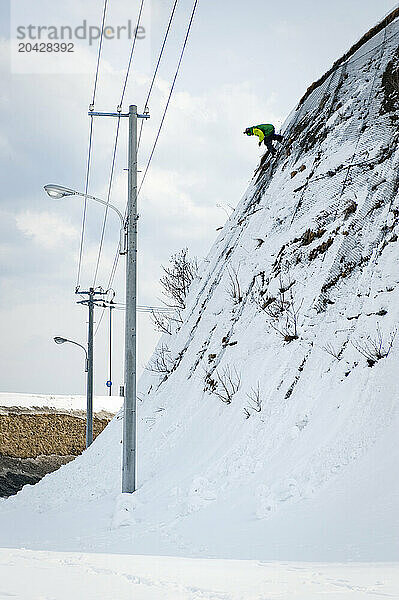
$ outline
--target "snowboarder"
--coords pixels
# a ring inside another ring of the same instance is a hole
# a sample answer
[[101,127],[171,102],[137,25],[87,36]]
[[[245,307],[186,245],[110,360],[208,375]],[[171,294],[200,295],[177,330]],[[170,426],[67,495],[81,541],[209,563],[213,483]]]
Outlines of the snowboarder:
[[249,136],[256,135],[259,139],[259,147],[264,142],[271,154],[274,155],[276,151],[272,144],[272,140],[276,140],[281,143],[283,139],[283,135],[275,134],[275,127],[271,124],[262,124],[246,128],[243,133]]

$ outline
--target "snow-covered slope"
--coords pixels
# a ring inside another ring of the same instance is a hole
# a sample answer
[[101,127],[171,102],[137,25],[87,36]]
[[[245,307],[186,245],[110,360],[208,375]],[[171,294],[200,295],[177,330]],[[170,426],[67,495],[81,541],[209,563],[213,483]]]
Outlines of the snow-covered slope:
[[397,505],[399,500],[398,467],[398,377],[399,338],[394,337],[399,315],[398,233],[399,229],[398,166],[398,93],[397,83],[399,23],[397,18],[363,44],[306,97],[283,126],[285,142],[273,162],[264,157],[247,192],[216,241],[191,288],[181,330],[162,338],[151,363],[162,363],[168,372],[144,374],[139,386],[139,488],[132,498],[120,497],[121,416],[115,418],[87,452],[35,486],[0,504],[0,544],[44,549],[87,550],[244,558],[312,560],[399,560]]

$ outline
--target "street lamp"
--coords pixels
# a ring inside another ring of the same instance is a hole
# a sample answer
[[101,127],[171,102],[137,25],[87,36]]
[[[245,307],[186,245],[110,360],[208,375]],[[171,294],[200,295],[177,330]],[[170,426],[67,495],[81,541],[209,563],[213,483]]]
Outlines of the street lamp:
[[[88,334],[88,348],[86,356],[87,360],[87,409],[86,446],[88,447],[93,442],[93,382],[94,360],[93,356],[94,348],[94,329],[93,331],[95,298],[96,295],[104,295],[104,291],[97,291],[91,287],[90,290],[86,292],[79,291],[80,294],[88,294],[89,298],[80,302],[83,304],[87,304],[89,309]],[[112,209],[118,216],[120,220],[120,237],[119,248],[120,254],[127,254],[127,221],[117,207],[101,199],[75,190],[67,187],[54,184],[49,184],[43,187],[47,194],[54,199],[60,199],[66,196],[79,196],[93,200]],[[66,341],[72,341],[64,338],[56,338],[56,343],[60,344]]]
[[112,209],[118,216],[121,222],[120,235],[120,254],[126,254],[126,235],[125,231],[126,227],[126,222],[124,217],[117,207],[99,198],[62,186],[54,184],[49,184],[44,186],[44,188],[49,197],[53,199],[60,199],[66,196],[81,196],[81,197],[93,200]]
[[85,371],[87,374],[87,383],[86,394],[87,400],[86,423],[86,449],[90,446],[93,440],[93,367],[92,360],[90,361],[87,349],[82,345],[72,340],[63,337],[57,336],[53,338],[55,343],[59,345],[66,343],[71,343],[83,349],[85,353]]
[[70,195],[75,195],[76,193],[74,190],[61,186],[49,184],[49,185],[44,186],[45,191],[47,192],[49,196],[55,199],[59,199],[65,196]]
[[59,345],[62,344],[67,343],[71,343],[78,346],[84,350],[86,359],[85,362],[85,372],[88,372],[88,356],[87,349],[82,345],[74,341],[73,341],[59,336],[55,336],[57,337],[54,337],[54,342]]

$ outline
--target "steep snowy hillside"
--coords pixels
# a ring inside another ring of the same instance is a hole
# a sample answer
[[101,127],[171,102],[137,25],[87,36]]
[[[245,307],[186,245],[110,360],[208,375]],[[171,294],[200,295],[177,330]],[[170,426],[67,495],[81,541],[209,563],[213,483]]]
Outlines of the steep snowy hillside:
[[283,126],[285,141],[274,160],[264,157],[247,192],[218,237],[191,288],[181,328],[172,335],[163,336],[150,364],[158,373],[148,371],[141,379],[139,398],[139,489],[131,499],[119,496],[121,416],[117,417],[85,454],[33,487],[0,504],[0,544],[37,548],[96,549],[129,552],[295,560],[399,560],[397,505],[399,500],[397,435],[399,422],[398,385],[399,336],[394,338],[399,317],[398,76],[399,18],[393,20],[368,38],[307,93]]

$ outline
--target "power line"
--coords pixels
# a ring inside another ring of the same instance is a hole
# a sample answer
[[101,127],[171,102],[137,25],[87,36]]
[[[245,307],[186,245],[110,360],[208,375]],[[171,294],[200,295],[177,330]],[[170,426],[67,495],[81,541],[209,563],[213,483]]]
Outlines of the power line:
[[92,150],[93,130],[93,117],[91,117],[90,122],[89,136],[88,149],[87,164],[86,169],[85,188],[85,192],[83,212],[82,218],[81,231],[79,254],[77,274],[76,285],[76,291],[79,289],[80,285],[81,270],[82,264],[83,246],[84,242],[85,230],[87,211],[87,197],[89,185],[90,171]]
[[[104,240],[108,214],[108,207],[110,200],[112,189],[118,143],[120,127],[120,117],[118,117],[117,121],[115,137],[113,151],[111,167],[107,196],[107,203],[104,214],[102,227],[99,247],[96,264],[93,281],[93,288],[95,285],[99,268]],[[137,32],[140,25],[143,8],[145,0],[141,0],[135,32],[132,43],[132,45],[125,77],[122,89],[120,101],[117,109],[120,114],[122,109],[122,105],[126,89],[132,63],[137,37]]]
[[[165,47],[166,43],[171,27],[173,19],[177,6],[178,0],[175,0],[172,9],[169,19],[166,31],[164,35],[163,41],[158,58],[149,89],[147,95],[145,103],[145,111],[149,101],[152,92],[156,77],[158,71]],[[119,252],[120,248],[119,243],[116,251],[112,268],[108,283],[108,288],[112,285],[115,275],[119,260],[120,253]],[[96,328],[95,335],[96,335],[103,318],[105,312],[105,308],[101,315]],[[141,125],[138,143],[139,147],[142,134],[144,120],[142,120]]]
[[144,172],[144,173],[138,192],[138,196],[142,188],[152,160],[160,135],[167,112],[180,68],[186,47],[198,2],[198,0],[195,0],[186,34],[185,38],[172,84],[167,101],[161,121],[156,138],[154,142],[152,150]]
[[[139,312],[150,312],[169,313],[174,312],[175,309],[166,307],[162,307],[146,305],[137,305],[135,309]],[[111,302],[104,301],[101,305],[96,306],[101,306],[106,309],[108,308],[121,310],[125,310],[126,306],[125,304],[111,301]]]
[[[119,254],[120,248],[120,243],[118,243],[118,245],[110,275],[108,282],[107,289],[111,289],[114,279],[119,260],[120,252]],[[106,308],[103,308],[102,312],[98,321],[94,334],[96,336],[104,316]]]
[[140,24],[143,7],[145,0],[141,0],[140,10],[139,11],[137,23],[133,40],[132,47],[130,55],[126,74],[122,91],[121,98],[119,105],[121,108],[124,97],[128,80],[134,52],[137,36],[137,32]]
[[[76,289],[78,289],[80,284],[84,240],[87,210],[87,197],[89,185],[92,152],[93,132],[93,117],[91,117],[90,122],[89,134],[88,151],[86,171],[85,182],[85,195],[82,219],[80,243],[78,265],[77,274]],[[90,111],[94,110],[97,88],[101,56],[102,52],[104,27],[107,10],[108,0],[104,0],[102,19],[101,32],[98,50],[96,69],[93,88],[92,100],[89,108]]]
[[[163,115],[156,139],[155,140],[149,160],[146,167],[145,172],[138,192],[139,194],[148,171],[149,167],[154,154],[155,150],[166,115],[174,88],[180,68],[191,29],[192,24],[197,6],[199,0],[195,0],[191,14],[183,45],[167,102]],[[164,49],[171,25],[177,4],[177,0],[176,0],[173,6],[161,49],[150,87],[146,102],[147,103],[151,93]],[[108,283],[108,288],[112,286],[116,272],[120,256],[119,251],[119,243],[118,243],[111,272]],[[104,308],[96,327],[95,335],[97,334],[105,313],[105,309]]]
[[[175,0],[170,16],[166,31],[164,36],[163,41],[151,82],[149,89],[144,106],[144,112],[148,111],[148,104],[153,88],[158,71],[163,54],[168,36],[170,31],[173,19],[178,2],[178,0]],[[146,119],[142,119],[141,123],[138,141],[138,149],[140,146],[141,140],[144,123]]]
[[106,205],[103,221],[100,241],[96,264],[94,276],[93,281],[93,287],[95,285],[98,273],[100,261],[103,245],[105,233],[108,211],[108,207],[110,200],[111,193],[116,160],[117,148],[119,135],[120,125],[120,116],[117,120],[116,132],[113,150],[111,168],[109,181],[107,195],[107,207]]
[[97,88],[100,61],[101,57],[103,43],[104,35],[104,29],[106,14],[107,10],[108,0],[104,0],[104,5],[103,10],[101,30],[97,60],[97,64],[95,78],[94,82],[92,102],[90,108],[92,110],[94,110],[95,99]]

